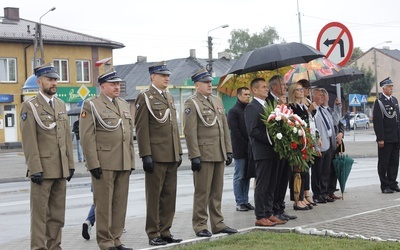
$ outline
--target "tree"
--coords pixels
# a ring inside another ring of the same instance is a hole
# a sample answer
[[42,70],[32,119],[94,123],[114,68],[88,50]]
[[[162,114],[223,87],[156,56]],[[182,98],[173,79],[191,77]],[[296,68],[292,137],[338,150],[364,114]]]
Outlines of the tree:
[[351,57],[348,64],[350,64],[355,60],[361,56],[361,55],[365,53],[360,49],[362,48],[358,47],[355,47],[353,50]]
[[229,47],[226,51],[230,53],[233,58],[237,58],[247,52],[255,49],[261,47],[281,41],[275,28],[274,27],[266,26],[261,33],[255,33],[250,36],[248,28],[243,30],[241,29],[231,31],[231,39],[229,39]]
[[[375,76],[371,68],[366,69],[363,65],[360,70],[364,73],[364,78],[354,81],[348,84],[347,83],[343,84],[344,88],[345,96],[347,102],[348,100],[348,95],[351,94],[358,94],[365,95],[369,96],[371,90],[374,85],[375,81]],[[353,66],[353,67],[358,68],[356,62]]]

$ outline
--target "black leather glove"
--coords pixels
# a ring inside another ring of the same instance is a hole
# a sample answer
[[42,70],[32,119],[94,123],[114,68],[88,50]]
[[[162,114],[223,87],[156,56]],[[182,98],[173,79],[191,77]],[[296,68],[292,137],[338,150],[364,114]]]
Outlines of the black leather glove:
[[181,165],[182,163],[182,155],[179,155],[179,160],[177,165],[178,169]]
[[43,181],[43,172],[39,172],[39,173],[32,174],[30,177],[32,182],[37,184],[41,185],[41,184]]
[[75,169],[69,169],[69,176],[65,179],[69,182],[70,181],[74,174]]
[[152,156],[150,155],[146,156],[145,156],[142,158],[143,166],[144,171],[148,173],[152,173],[153,171],[154,166]]
[[233,155],[232,153],[227,153],[227,160],[225,162],[226,167],[227,166],[231,164],[232,163]]
[[90,170],[91,173],[94,178],[95,176],[95,179],[100,179],[100,175],[102,174],[102,171],[100,167],[99,168],[95,168]]
[[191,168],[193,172],[196,171],[200,171],[201,167],[201,164],[200,157],[195,157],[197,158],[192,158],[191,161]]

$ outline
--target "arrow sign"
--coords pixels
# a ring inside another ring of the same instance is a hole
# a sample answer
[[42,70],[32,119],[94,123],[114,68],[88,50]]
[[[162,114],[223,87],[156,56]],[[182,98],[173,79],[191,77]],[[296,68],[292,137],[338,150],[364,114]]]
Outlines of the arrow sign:
[[318,36],[316,48],[320,51],[325,54],[327,58],[334,62],[343,67],[350,59],[352,54],[353,48],[353,40],[350,31],[343,24],[336,22],[331,22],[323,27]]
[[361,101],[360,103],[361,97],[361,95],[359,94],[349,94],[349,106],[361,106]]

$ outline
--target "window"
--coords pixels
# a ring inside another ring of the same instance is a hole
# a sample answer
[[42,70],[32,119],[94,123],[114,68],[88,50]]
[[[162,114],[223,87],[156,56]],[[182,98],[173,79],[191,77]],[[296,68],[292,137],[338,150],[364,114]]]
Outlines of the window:
[[86,60],[77,60],[76,63],[76,81],[79,82],[90,82],[90,61]]
[[59,82],[69,82],[68,62],[67,60],[59,59],[54,59],[53,62],[53,64],[56,70],[59,74],[60,78],[58,81]]
[[0,58],[0,81],[3,82],[16,82],[17,75],[16,60],[15,58]]

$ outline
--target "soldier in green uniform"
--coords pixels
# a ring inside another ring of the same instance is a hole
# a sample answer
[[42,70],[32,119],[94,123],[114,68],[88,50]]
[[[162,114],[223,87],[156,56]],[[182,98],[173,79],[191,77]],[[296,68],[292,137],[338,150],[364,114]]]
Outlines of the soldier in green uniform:
[[39,91],[37,95],[27,100],[22,104],[21,117],[21,127],[23,149],[28,168],[27,175],[31,179],[30,196],[31,224],[31,249],[61,249],[62,229],[64,225],[65,215],[66,185],[66,180],[70,180],[74,173],[74,163],[72,147],[72,138],[65,103],[61,100],[54,96],[57,90],[57,80],[59,76],[54,67],[50,64],[45,64],[35,68],[35,73],[39,87]]
[[[191,77],[195,85],[196,93],[185,101],[184,110],[184,121],[185,123],[184,132],[191,162],[191,166],[194,176],[194,193],[192,225],[197,236],[202,237],[211,237],[213,233],[237,233],[237,230],[229,227],[225,225],[223,216],[221,210],[221,203],[223,188],[224,166],[224,160],[227,166],[232,163],[232,149],[228,125],[222,101],[216,96],[212,95],[212,76],[204,69],[202,69]],[[207,228],[208,215],[207,208],[210,216],[212,234]]]
[[139,94],[135,102],[136,108],[136,115],[135,119],[137,140],[139,149],[139,154],[143,162],[143,168],[145,172],[145,186],[147,211],[146,216],[146,224],[145,229],[148,236],[150,245],[164,245],[168,243],[176,243],[183,240],[174,238],[170,231],[172,225],[175,212],[177,183],[177,169],[180,165],[182,161],[182,150],[179,136],[176,110],[172,95],[166,91],[168,86],[171,73],[164,61],[149,67],[149,71],[151,80],[151,86]]
[[124,246],[120,239],[124,229],[125,223],[129,185],[129,178],[131,171],[135,169],[134,157],[133,130],[134,126],[128,103],[123,99],[119,97],[120,91],[120,83],[122,80],[112,68],[97,78],[100,85],[101,92],[98,96],[90,98],[84,101],[80,117],[80,137],[84,155],[86,156],[86,166],[92,175],[93,194],[94,198],[96,223],[96,236],[98,245],[101,249],[116,250],[114,249],[123,250],[133,249]]

